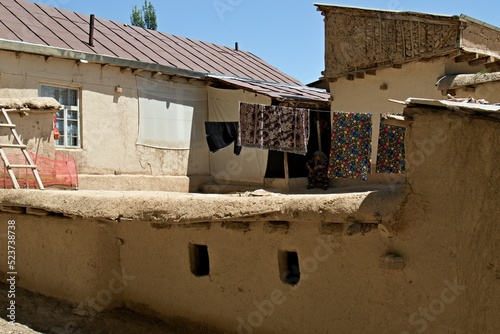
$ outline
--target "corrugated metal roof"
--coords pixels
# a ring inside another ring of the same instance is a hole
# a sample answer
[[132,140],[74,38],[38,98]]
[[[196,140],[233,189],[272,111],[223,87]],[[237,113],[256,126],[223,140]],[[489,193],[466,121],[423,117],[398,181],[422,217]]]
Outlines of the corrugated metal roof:
[[243,88],[243,89],[265,95],[280,100],[301,100],[305,102],[312,101],[327,103],[329,102],[330,94],[326,90],[312,87],[286,84],[272,83],[261,81],[224,76],[219,76],[211,75],[210,78],[218,80],[227,84]]
[[466,102],[470,99],[464,99],[467,101],[460,101],[462,99],[458,99],[458,101],[422,98],[416,98],[410,97],[405,101],[389,100],[392,102],[403,104],[410,108],[405,109],[404,116],[413,116],[411,110],[415,109],[410,107],[422,107],[429,108],[446,109],[452,112],[460,111],[464,114],[471,115],[480,114],[478,115],[500,119],[500,104],[492,104],[478,103],[473,100]]
[[492,104],[475,103],[467,102],[454,101],[434,99],[418,98],[409,98],[405,101],[407,105],[420,105],[437,107],[450,109],[453,110],[457,110],[459,109],[475,111],[482,113],[500,113],[500,105]]
[[280,71],[249,52],[234,49],[227,47],[141,28],[100,18],[95,19],[94,41],[93,46],[89,45],[89,30],[90,18],[81,14],[48,6],[20,0],[2,0],[0,4],[0,35],[1,39],[67,50],[78,51],[93,55],[100,55],[113,58],[126,59],[143,63],[154,64],[202,73],[211,73],[258,80],[283,83],[294,85],[301,85],[300,81]]

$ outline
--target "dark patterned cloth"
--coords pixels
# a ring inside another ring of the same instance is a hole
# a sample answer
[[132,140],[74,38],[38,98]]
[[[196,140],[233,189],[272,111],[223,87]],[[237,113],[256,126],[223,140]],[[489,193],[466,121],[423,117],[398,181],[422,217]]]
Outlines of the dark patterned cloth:
[[328,172],[328,160],[327,155],[320,151],[316,151],[311,159],[306,162],[306,166],[308,170],[308,188],[311,188],[319,184],[325,189],[327,189],[329,185]]
[[380,133],[378,142],[378,146],[376,170],[377,173],[405,173],[405,154],[404,141],[406,129],[402,127],[380,123]]
[[240,102],[240,141],[242,146],[273,150],[300,154],[305,155],[307,152],[307,146],[309,138],[309,109],[274,106],[258,104],[253,104]]
[[329,165],[328,174],[329,178],[346,178],[367,180],[370,168],[372,125],[372,114],[356,113],[334,112],[332,126],[332,140]]

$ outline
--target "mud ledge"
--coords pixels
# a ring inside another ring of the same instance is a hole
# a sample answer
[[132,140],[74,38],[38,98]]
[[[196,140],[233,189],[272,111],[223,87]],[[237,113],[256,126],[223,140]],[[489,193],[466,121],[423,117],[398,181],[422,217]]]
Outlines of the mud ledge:
[[53,215],[72,218],[102,219],[116,221],[147,221],[166,224],[188,224],[204,222],[243,221],[247,220],[258,221],[281,220],[307,222],[343,222],[348,218],[369,223],[391,223],[405,197],[405,187],[397,186],[384,189],[337,194],[303,194],[293,195],[274,193],[255,196],[251,193],[244,193],[228,195],[178,193],[170,192],[106,191],[20,190],[0,189],[0,212],[39,215]]

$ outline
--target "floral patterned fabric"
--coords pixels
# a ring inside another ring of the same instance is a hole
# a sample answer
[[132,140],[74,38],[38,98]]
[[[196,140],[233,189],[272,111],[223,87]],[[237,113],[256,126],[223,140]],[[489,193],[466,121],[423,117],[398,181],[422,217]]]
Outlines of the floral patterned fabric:
[[307,152],[307,146],[309,138],[309,109],[284,107],[240,102],[240,135],[239,140],[242,146],[266,149],[300,154],[305,155]]
[[380,133],[378,142],[378,146],[376,170],[377,173],[405,173],[405,156],[404,141],[406,128],[402,127],[380,123]]
[[334,112],[332,126],[332,140],[328,173],[329,178],[346,178],[366,180],[370,172],[371,154],[372,118],[372,114],[356,113]]

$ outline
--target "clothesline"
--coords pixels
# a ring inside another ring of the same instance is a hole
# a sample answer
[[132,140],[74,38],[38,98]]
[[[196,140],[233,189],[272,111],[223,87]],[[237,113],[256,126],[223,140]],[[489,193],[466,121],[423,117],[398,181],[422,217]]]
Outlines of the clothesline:
[[[373,144],[372,134],[373,120],[372,113],[332,112],[331,129],[331,140],[328,175],[329,178],[348,178],[366,180],[371,172],[372,146],[378,146],[376,157],[376,173],[403,173],[405,169],[404,144],[405,128],[398,126],[380,123],[380,131],[377,142]],[[235,130],[235,124],[231,125],[211,125],[213,129],[226,129],[219,134],[221,138],[219,142],[226,146],[235,140],[235,131],[238,132],[235,146],[242,146],[294,153],[306,155],[310,133],[310,113],[312,109],[285,107],[240,102],[240,119],[238,123],[239,129]],[[214,137],[220,130],[209,131],[207,126],[207,140],[213,149]]]

